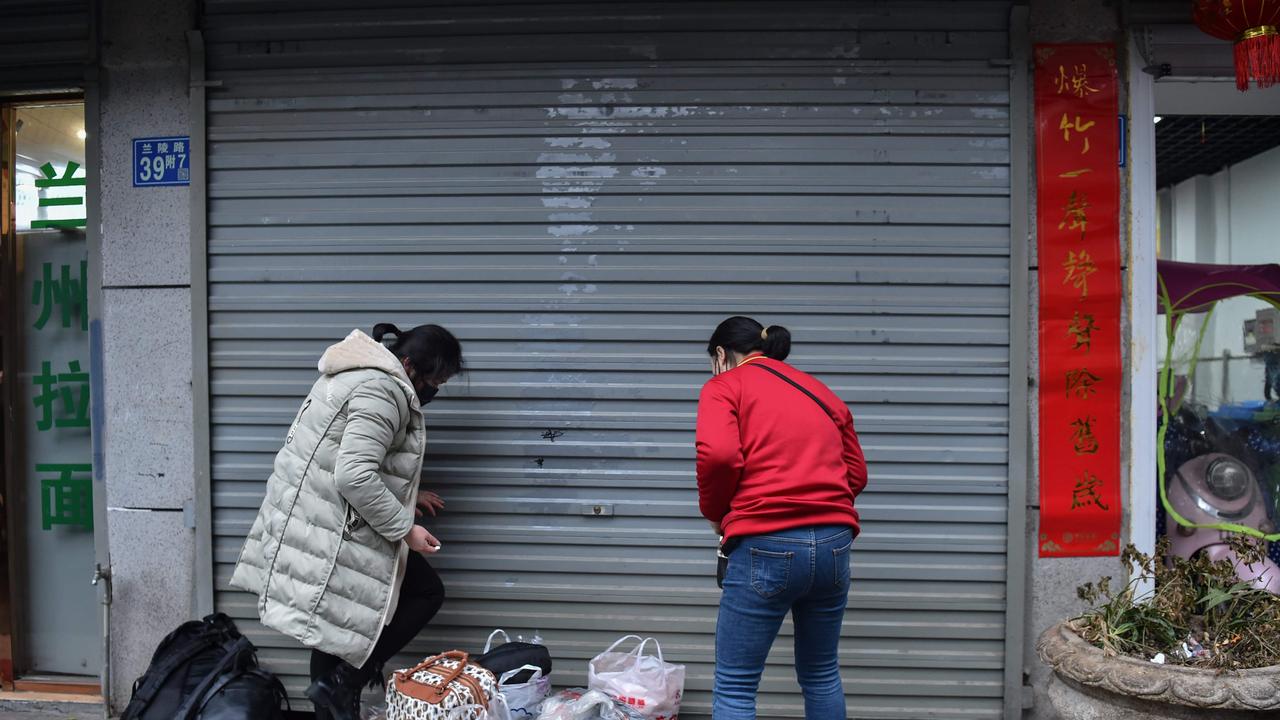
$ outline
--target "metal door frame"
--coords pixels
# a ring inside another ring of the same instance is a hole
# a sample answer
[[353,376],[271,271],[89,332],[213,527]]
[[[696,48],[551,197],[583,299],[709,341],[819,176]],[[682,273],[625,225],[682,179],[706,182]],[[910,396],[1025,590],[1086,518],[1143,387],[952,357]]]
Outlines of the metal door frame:
[[[0,412],[4,413],[0,421],[0,502],[0,690],[12,690],[15,677],[15,656],[21,657],[20,641],[12,630],[18,625],[16,614],[19,609],[13,598],[20,559],[16,542],[10,542],[9,537],[18,538],[9,530],[16,526],[15,508],[18,504],[13,480],[17,475],[19,445],[15,439],[14,405],[10,369],[18,352],[11,339],[16,337],[14,312],[2,312],[0,316]],[[16,261],[13,229],[16,211],[13,188],[16,157],[13,144],[15,107],[7,103],[0,106],[0,221],[0,302],[17,293],[12,290],[15,276],[14,268]],[[11,303],[3,302],[3,307],[11,307]]]
[[[1028,550],[1026,537],[1030,455],[1028,365],[1031,339],[1029,254],[1031,199],[1028,187],[1031,157],[1031,110],[1029,9],[1026,0],[1014,0],[1009,22],[1010,92],[1010,303],[1007,502],[1006,592],[1003,717],[1007,720],[1022,719],[1027,696],[1024,690],[1024,644],[1027,624]],[[193,358],[194,455],[196,519],[196,573],[195,616],[213,611],[215,599],[212,524],[210,384],[206,151],[206,96],[205,47],[201,31],[188,31],[190,67],[190,151],[192,168],[190,222]]]
[[1009,28],[1010,54],[1010,307],[1008,467],[1007,500],[1005,655],[1003,712],[1005,720],[1020,720],[1025,706],[1023,684],[1024,646],[1027,624],[1028,542],[1026,536],[1030,449],[1028,367],[1032,328],[1030,322],[1030,272],[1029,258],[1031,198],[1029,190],[1031,154],[1031,50],[1029,26],[1029,7],[1023,2],[1011,8]]
[[214,612],[215,601],[211,480],[211,432],[209,334],[209,312],[206,149],[207,145],[205,47],[202,33],[198,29],[187,32],[190,71],[189,150],[191,170],[190,189],[190,220],[189,224],[192,346],[193,458],[195,496],[195,533],[196,553],[194,615],[200,617]]

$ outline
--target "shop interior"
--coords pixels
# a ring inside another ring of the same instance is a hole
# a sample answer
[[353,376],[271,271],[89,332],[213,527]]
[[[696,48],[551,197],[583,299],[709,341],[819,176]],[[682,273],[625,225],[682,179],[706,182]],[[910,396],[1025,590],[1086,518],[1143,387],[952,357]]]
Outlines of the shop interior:
[[1157,504],[1157,534],[1168,539],[1168,553],[1237,562],[1229,538],[1247,539],[1268,553],[1262,561],[1237,568],[1241,580],[1280,595],[1280,544],[1275,533],[1280,519],[1280,264],[1280,207],[1275,190],[1280,186],[1280,117],[1273,115],[1156,115],[1156,202],[1159,308],[1159,399],[1161,499]]

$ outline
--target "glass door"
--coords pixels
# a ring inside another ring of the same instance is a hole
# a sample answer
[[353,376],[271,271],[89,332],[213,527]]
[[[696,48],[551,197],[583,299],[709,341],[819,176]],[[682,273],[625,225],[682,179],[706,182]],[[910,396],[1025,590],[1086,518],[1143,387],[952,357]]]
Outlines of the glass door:
[[6,491],[13,627],[13,662],[18,678],[36,676],[44,680],[98,675],[102,664],[101,614],[96,591],[90,585],[94,564],[87,281],[85,146],[84,106],[80,102],[7,107],[4,138],[11,212],[6,213],[4,387],[7,407]]

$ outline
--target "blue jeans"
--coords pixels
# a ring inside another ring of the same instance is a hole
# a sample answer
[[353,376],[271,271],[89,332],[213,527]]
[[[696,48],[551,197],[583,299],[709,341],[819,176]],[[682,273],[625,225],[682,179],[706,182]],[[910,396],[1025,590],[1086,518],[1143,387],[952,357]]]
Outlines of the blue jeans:
[[826,526],[791,529],[767,535],[744,537],[729,556],[717,626],[713,720],[754,720],[756,716],[756,695],[765,663],[785,616],[791,611],[795,628],[796,673],[805,698],[805,720],[844,720],[845,702],[839,669],[838,646],[850,582],[849,554],[853,537],[851,527]]

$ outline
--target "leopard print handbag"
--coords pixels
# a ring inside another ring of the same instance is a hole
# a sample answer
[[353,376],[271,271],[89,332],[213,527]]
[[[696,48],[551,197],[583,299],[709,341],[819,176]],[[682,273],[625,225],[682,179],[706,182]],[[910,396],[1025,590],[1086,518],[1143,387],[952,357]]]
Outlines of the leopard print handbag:
[[491,699],[498,693],[498,681],[492,672],[472,662],[468,654],[461,651],[451,651],[427,659],[415,667],[395,672],[388,685],[386,720],[450,720],[460,716],[455,710],[462,709],[462,716],[473,718],[479,716],[479,711],[463,709],[478,706],[482,708],[489,707]]

